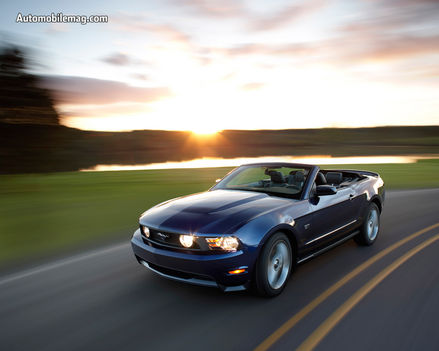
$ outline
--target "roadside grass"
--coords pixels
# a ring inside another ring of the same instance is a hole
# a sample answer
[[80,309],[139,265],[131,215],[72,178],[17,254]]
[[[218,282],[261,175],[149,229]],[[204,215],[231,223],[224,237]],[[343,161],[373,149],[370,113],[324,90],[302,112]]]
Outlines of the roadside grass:
[[[203,169],[191,169],[97,172],[77,172],[42,174],[10,175],[0,175],[0,265],[21,260],[28,261],[35,257],[88,245],[93,242],[104,242],[124,238],[128,241],[132,233],[136,229],[138,218],[143,211],[158,203],[171,198],[206,190],[213,185],[216,179],[225,175],[231,168],[205,168]],[[387,189],[410,189],[439,187],[439,160],[422,160],[413,164],[329,165],[321,168],[340,169],[364,169],[380,173],[384,180]]]

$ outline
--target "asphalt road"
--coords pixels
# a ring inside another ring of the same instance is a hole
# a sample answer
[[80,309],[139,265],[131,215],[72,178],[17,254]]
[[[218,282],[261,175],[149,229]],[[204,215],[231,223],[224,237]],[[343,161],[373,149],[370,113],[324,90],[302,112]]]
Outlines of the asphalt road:
[[[242,292],[225,294],[214,289],[191,286],[166,280],[148,271],[134,260],[128,244],[115,245],[58,261],[0,278],[0,350],[199,350],[252,350],[270,337],[259,349],[269,346],[269,350],[292,350],[307,341],[316,330],[325,330],[315,346],[319,350],[439,350],[439,240],[429,242],[419,251],[400,264],[364,293],[370,282],[411,250],[439,233],[439,227],[426,231],[396,248],[366,268],[308,312],[294,325],[280,330],[277,329],[337,282],[376,254],[418,231],[439,222],[439,189],[431,190],[388,192],[384,211],[380,236],[373,247],[358,247],[352,240],[298,267],[283,293],[275,299],[264,299]],[[352,305],[350,301],[362,292],[363,296]]]

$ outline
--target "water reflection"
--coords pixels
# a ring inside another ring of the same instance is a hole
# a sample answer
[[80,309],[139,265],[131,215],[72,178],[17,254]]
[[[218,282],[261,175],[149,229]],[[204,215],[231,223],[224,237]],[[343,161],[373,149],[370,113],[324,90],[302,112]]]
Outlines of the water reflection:
[[349,157],[335,157],[320,155],[318,156],[308,156],[300,157],[284,156],[248,157],[232,158],[228,159],[207,157],[195,159],[187,161],[157,163],[134,165],[117,165],[119,164],[105,165],[101,164],[87,169],[83,169],[80,171],[110,171],[133,170],[173,169],[184,168],[197,168],[220,167],[233,167],[248,163],[261,162],[292,162],[312,164],[368,164],[403,163],[415,163],[416,161],[426,157],[418,156],[371,156]]

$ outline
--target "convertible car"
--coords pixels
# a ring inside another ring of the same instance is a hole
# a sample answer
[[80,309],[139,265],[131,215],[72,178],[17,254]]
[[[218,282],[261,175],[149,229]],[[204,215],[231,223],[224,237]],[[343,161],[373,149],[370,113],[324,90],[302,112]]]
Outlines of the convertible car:
[[217,287],[225,291],[234,291],[252,288],[262,296],[276,296],[283,290],[295,265],[305,261],[351,238],[361,245],[372,245],[378,236],[385,194],[383,181],[378,174],[366,171],[346,170],[324,170],[314,165],[290,163],[258,163],[240,166],[229,173],[208,191],[171,200],[159,204],[143,213],[139,221],[139,228],[134,234],[131,241],[133,252],[139,263],[165,278],[200,285]]

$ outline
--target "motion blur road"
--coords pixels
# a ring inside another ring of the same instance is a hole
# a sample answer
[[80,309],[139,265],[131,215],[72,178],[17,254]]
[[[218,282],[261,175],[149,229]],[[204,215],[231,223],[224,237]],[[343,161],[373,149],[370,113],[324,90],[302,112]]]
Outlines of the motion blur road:
[[373,247],[359,247],[352,240],[298,267],[281,296],[273,299],[264,299],[242,292],[225,294],[217,290],[192,286],[166,280],[153,274],[136,262],[127,243],[100,249],[35,268],[0,277],[0,350],[141,350],[252,350],[259,346],[259,350],[293,350],[302,345],[307,350],[309,344],[301,344],[331,316],[325,332],[316,345],[317,350],[439,350],[439,240],[432,241],[393,270],[354,304],[349,304],[343,315],[338,309],[379,274],[412,249],[439,233],[439,226],[425,231],[404,243],[366,268],[300,318],[295,325],[277,329],[327,289],[372,257],[412,234],[439,222],[439,189],[388,192],[382,219],[380,236]]

